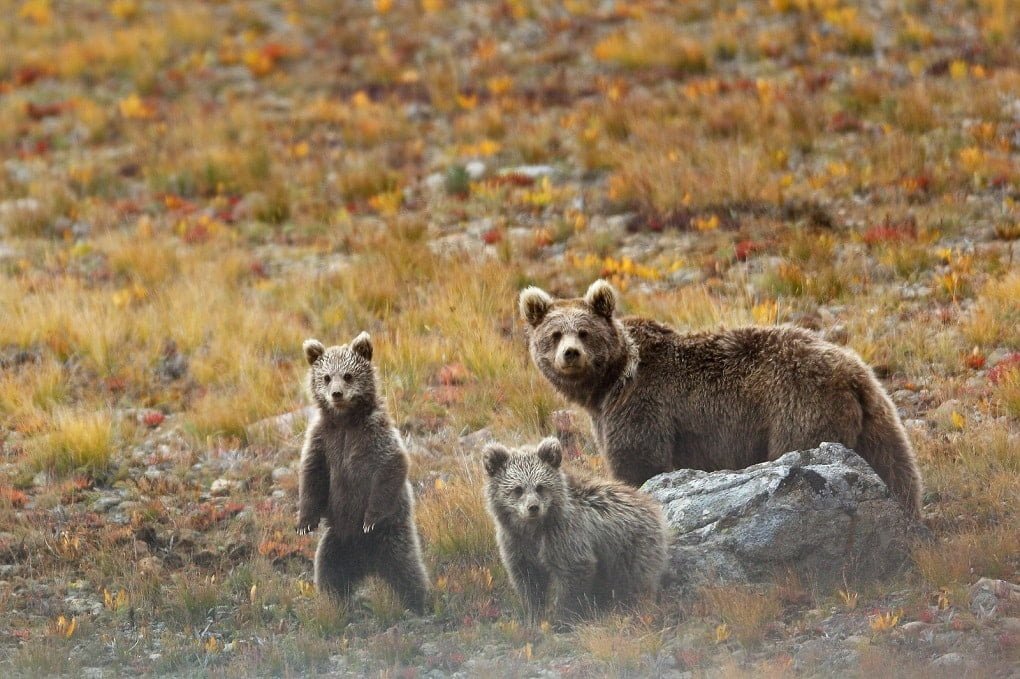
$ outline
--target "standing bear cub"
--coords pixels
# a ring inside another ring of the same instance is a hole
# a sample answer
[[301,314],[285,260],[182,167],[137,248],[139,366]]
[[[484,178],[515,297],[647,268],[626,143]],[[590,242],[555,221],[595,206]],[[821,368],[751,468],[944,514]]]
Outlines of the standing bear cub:
[[773,459],[789,451],[816,447],[822,441],[840,442],[860,454],[913,513],[919,511],[922,485],[916,459],[894,406],[868,366],[853,352],[825,341],[811,332],[791,327],[753,327],[682,334],[650,319],[616,317],[617,294],[611,285],[600,279],[592,284],[583,298],[557,300],[535,286],[523,290],[519,298],[520,313],[529,325],[529,347],[534,364],[562,395],[585,408],[592,418],[595,440],[616,478],[636,486],[657,474],[685,467],[704,470],[736,469]]
[[555,620],[565,623],[607,603],[632,601],[636,595],[656,592],[666,563],[666,538],[664,522],[658,504],[639,491],[615,482],[588,479],[561,470],[562,451],[559,441],[548,437],[535,448],[524,447],[514,452],[499,444],[490,444],[483,453],[487,479],[485,489],[488,510],[495,521],[500,554],[512,584],[522,599],[528,620],[537,623],[551,604]]
[[413,496],[407,479],[408,461],[399,436],[377,394],[376,375],[371,361],[373,350],[369,335],[363,332],[348,345],[327,347],[312,338],[303,343],[304,352],[310,367],[307,387],[318,408],[307,430],[302,456],[299,483],[299,532],[311,532],[322,517],[326,524],[315,555],[315,584],[320,590],[343,601],[366,575],[378,575],[394,588],[404,606],[420,613],[424,611],[428,581],[413,516]]

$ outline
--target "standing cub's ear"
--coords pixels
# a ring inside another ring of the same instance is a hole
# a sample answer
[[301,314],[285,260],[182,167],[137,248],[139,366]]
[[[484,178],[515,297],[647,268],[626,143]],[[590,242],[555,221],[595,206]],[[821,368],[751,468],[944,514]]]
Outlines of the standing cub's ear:
[[370,337],[368,333],[363,331],[350,343],[350,349],[370,363],[373,353],[373,349]]
[[614,288],[602,278],[592,283],[588,289],[585,296],[585,302],[592,308],[595,313],[608,319],[612,317],[617,303],[617,294]]
[[547,437],[540,442],[536,451],[539,458],[540,459],[554,468],[559,468],[562,460],[562,450],[560,442],[555,437]]
[[539,288],[534,286],[530,286],[522,291],[519,296],[519,308],[522,318],[532,326],[537,326],[545,317],[554,301],[552,297],[547,293]]
[[489,476],[495,476],[505,465],[509,459],[510,453],[506,447],[497,443],[491,443],[483,451],[483,462],[485,469]]
[[313,365],[325,352],[325,347],[321,342],[315,339],[306,339],[303,344],[303,348],[306,359],[309,365]]

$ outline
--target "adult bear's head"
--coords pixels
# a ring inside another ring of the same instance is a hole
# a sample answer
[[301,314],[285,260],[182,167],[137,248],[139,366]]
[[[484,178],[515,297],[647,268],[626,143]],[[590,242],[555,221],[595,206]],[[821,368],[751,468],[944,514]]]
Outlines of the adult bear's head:
[[529,327],[529,347],[533,361],[547,379],[567,398],[585,405],[593,404],[602,390],[621,376],[633,372],[637,363],[636,349],[623,326],[616,317],[617,293],[607,281],[597,279],[582,298],[556,299],[537,287],[526,288],[519,294],[519,311]]

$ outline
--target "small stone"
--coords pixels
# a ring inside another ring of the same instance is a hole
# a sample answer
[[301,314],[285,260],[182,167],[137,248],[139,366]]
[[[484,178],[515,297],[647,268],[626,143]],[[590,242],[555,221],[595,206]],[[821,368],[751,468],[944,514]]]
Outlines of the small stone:
[[951,652],[938,657],[931,663],[936,667],[951,667],[963,664],[965,659],[963,655],[959,653]]
[[223,478],[219,478],[214,480],[210,487],[210,493],[214,496],[226,496],[239,486],[239,482],[234,480]]
[[495,440],[491,431],[487,427],[474,432],[461,436],[459,440],[461,447],[470,453],[480,452],[481,448],[486,444]]
[[930,624],[919,621],[912,621],[902,625],[900,629],[903,633],[912,636],[917,636],[932,626]]
[[99,513],[105,513],[122,502],[122,498],[115,496],[103,496],[94,501],[92,505],[92,511]]
[[271,474],[271,477],[274,483],[279,483],[285,480],[292,478],[295,474],[294,470],[288,467],[281,466],[274,469]]
[[537,179],[554,175],[556,172],[555,168],[549,165],[523,165],[505,168],[500,171],[500,175],[510,175],[523,176],[532,179]]
[[477,180],[484,176],[487,168],[484,162],[476,160],[474,160],[465,164],[465,169],[469,177],[473,180]]

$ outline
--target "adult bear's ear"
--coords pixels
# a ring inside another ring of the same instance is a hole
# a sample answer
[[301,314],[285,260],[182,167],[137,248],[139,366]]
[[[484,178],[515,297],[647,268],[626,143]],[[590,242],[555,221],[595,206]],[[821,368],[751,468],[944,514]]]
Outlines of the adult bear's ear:
[[501,444],[493,443],[486,446],[483,452],[483,463],[486,471],[489,476],[494,476],[500,472],[506,464],[509,458],[510,454],[509,450]]
[[592,309],[595,313],[608,319],[612,318],[617,302],[617,294],[613,286],[603,279],[599,279],[592,283],[588,289],[585,296],[585,301]]
[[545,317],[553,303],[553,298],[547,293],[538,287],[530,286],[522,291],[519,296],[519,308],[522,318],[533,327],[539,325]]
[[554,468],[559,468],[562,460],[562,448],[559,440],[553,437],[547,437],[540,442],[536,451],[539,458],[540,459]]
[[307,361],[311,366],[325,353],[325,347],[321,342],[315,339],[306,339],[303,344],[303,350]]
[[368,333],[363,331],[351,342],[350,346],[351,350],[369,362],[372,360],[373,353],[373,349],[370,336]]

